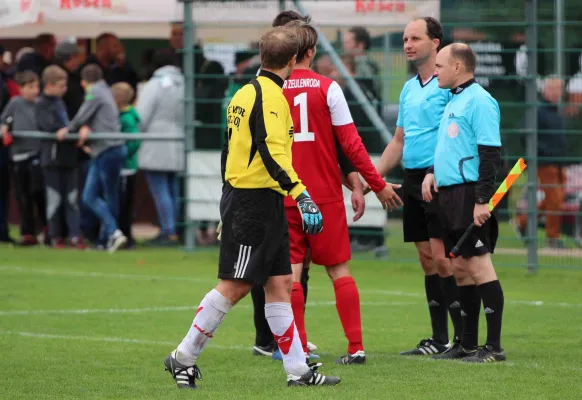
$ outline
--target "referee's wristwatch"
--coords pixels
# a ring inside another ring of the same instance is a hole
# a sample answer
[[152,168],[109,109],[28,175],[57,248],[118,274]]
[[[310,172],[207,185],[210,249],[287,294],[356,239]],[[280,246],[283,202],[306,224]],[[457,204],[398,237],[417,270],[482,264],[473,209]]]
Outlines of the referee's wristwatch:
[[482,197],[477,197],[476,200],[476,204],[487,204],[489,201],[486,199]]

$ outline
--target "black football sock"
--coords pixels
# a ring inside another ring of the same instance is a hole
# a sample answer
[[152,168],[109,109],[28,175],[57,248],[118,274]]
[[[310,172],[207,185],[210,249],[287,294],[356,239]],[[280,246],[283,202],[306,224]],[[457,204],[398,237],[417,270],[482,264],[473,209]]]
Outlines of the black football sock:
[[461,313],[463,325],[463,334],[461,340],[461,345],[468,350],[475,350],[478,346],[478,339],[479,317],[481,305],[481,300],[476,285],[470,285],[468,286],[460,286],[459,289],[461,309]]
[[462,335],[462,324],[459,288],[458,287],[454,276],[450,276],[445,278],[441,277],[441,286],[454,328],[454,333],[453,342],[460,342]]
[[446,302],[440,284],[440,278],[438,274],[425,276],[425,287],[427,302],[429,309],[433,334],[432,338],[436,341],[442,344],[448,344],[448,322]]
[[254,313],[254,323],[256,332],[255,345],[263,347],[269,346],[274,340],[274,338],[267,321],[265,317],[265,294],[263,286],[259,285],[254,285],[251,291],[251,295],[253,303]]
[[309,273],[309,268],[304,268],[302,272],[301,281],[301,285],[303,289],[304,295],[304,304],[306,304],[307,300],[308,287]]
[[501,343],[500,343],[502,323],[502,317],[504,305],[504,295],[499,280],[495,280],[478,286],[478,288],[480,295],[483,300],[483,305],[487,323],[487,339],[486,344],[492,346],[494,350],[501,351]]

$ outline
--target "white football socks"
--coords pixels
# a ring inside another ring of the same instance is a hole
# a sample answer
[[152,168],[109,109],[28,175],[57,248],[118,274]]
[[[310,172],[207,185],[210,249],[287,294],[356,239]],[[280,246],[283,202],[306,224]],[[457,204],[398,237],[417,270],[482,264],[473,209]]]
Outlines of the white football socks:
[[282,355],[284,368],[287,374],[292,374],[296,376],[301,376],[308,372],[309,368],[306,363],[306,359],[294,320],[292,308],[290,303],[275,302],[265,304],[265,316],[272,332],[276,340]]
[[186,336],[177,348],[176,359],[180,364],[187,366],[191,366],[195,364],[197,359],[216,331],[223,320],[225,315],[232,309],[233,305],[228,299],[215,289],[212,289],[204,298],[200,304],[193,321],[193,323]]

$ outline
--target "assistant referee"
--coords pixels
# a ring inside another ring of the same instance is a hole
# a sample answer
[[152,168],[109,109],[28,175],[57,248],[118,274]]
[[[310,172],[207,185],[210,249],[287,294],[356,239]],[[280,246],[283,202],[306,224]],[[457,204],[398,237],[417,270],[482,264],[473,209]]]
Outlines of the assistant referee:
[[[445,249],[447,256],[473,221],[477,227],[461,248],[461,257],[452,260],[452,267],[459,286],[464,329],[460,347],[444,354],[441,358],[460,359],[469,362],[485,363],[505,361],[506,357],[500,341],[504,300],[502,288],[496,274],[490,255],[494,250],[498,235],[497,219],[489,213],[488,203],[494,192],[495,177],[500,161],[501,140],[500,135],[500,111],[497,101],[475,81],[476,55],[470,47],[461,43],[455,43],[442,49],[437,55],[435,73],[438,78],[439,87],[450,89],[453,97],[445,109],[440,125],[434,160],[434,168],[430,169],[423,183],[423,197],[427,202],[432,200],[431,188],[439,193],[438,202],[443,224]],[[482,298],[487,324],[487,339],[484,347],[478,348],[478,327]]]

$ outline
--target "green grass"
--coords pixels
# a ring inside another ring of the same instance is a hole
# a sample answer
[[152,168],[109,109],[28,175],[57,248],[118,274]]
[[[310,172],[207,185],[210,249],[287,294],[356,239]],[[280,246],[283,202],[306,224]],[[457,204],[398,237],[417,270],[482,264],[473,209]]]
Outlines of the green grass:
[[[369,361],[368,366],[350,367],[335,366],[332,362],[346,350],[346,344],[333,302],[333,289],[321,267],[312,268],[306,322],[310,341],[317,344],[324,363],[323,372],[341,375],[343,382],[339,387],[296,390],[285,387],[285,374],[279,362],[251,356],[250,348],[254,337],[250,299],[246,299],[229,314],[209,347],[199,360],[204,378],[197,393],[179,391],[163,368],[163,359],[181,340],[189,327],[198,302],[215,283],[217,255],[214,251],[189,254],[176,250],[122,252],[114,255],[90,252],[18,249],[3,247],[0,251],[0,399],[158,399],[162,398],[233,399],[338,399],[453,399],[458,398],[579,399],[582,352],[579,342],[582,332],[581,271],[543,270],[534,275],[527,275],[523,269],[501,267],[498,271],[506,296],[503,342],[508,358],[508,363],[496,365],[465,365],[453,362],[438,362],[424,358],[403,358],[397,353],[412,346],[429,332],[428,315],[423,296],[423,280],[417,263],[353,261],[352,269],[361,291],[364,339]],[[481,343],[486,336],[482,320]],[[69,310],[88,310],[74,314]]]

